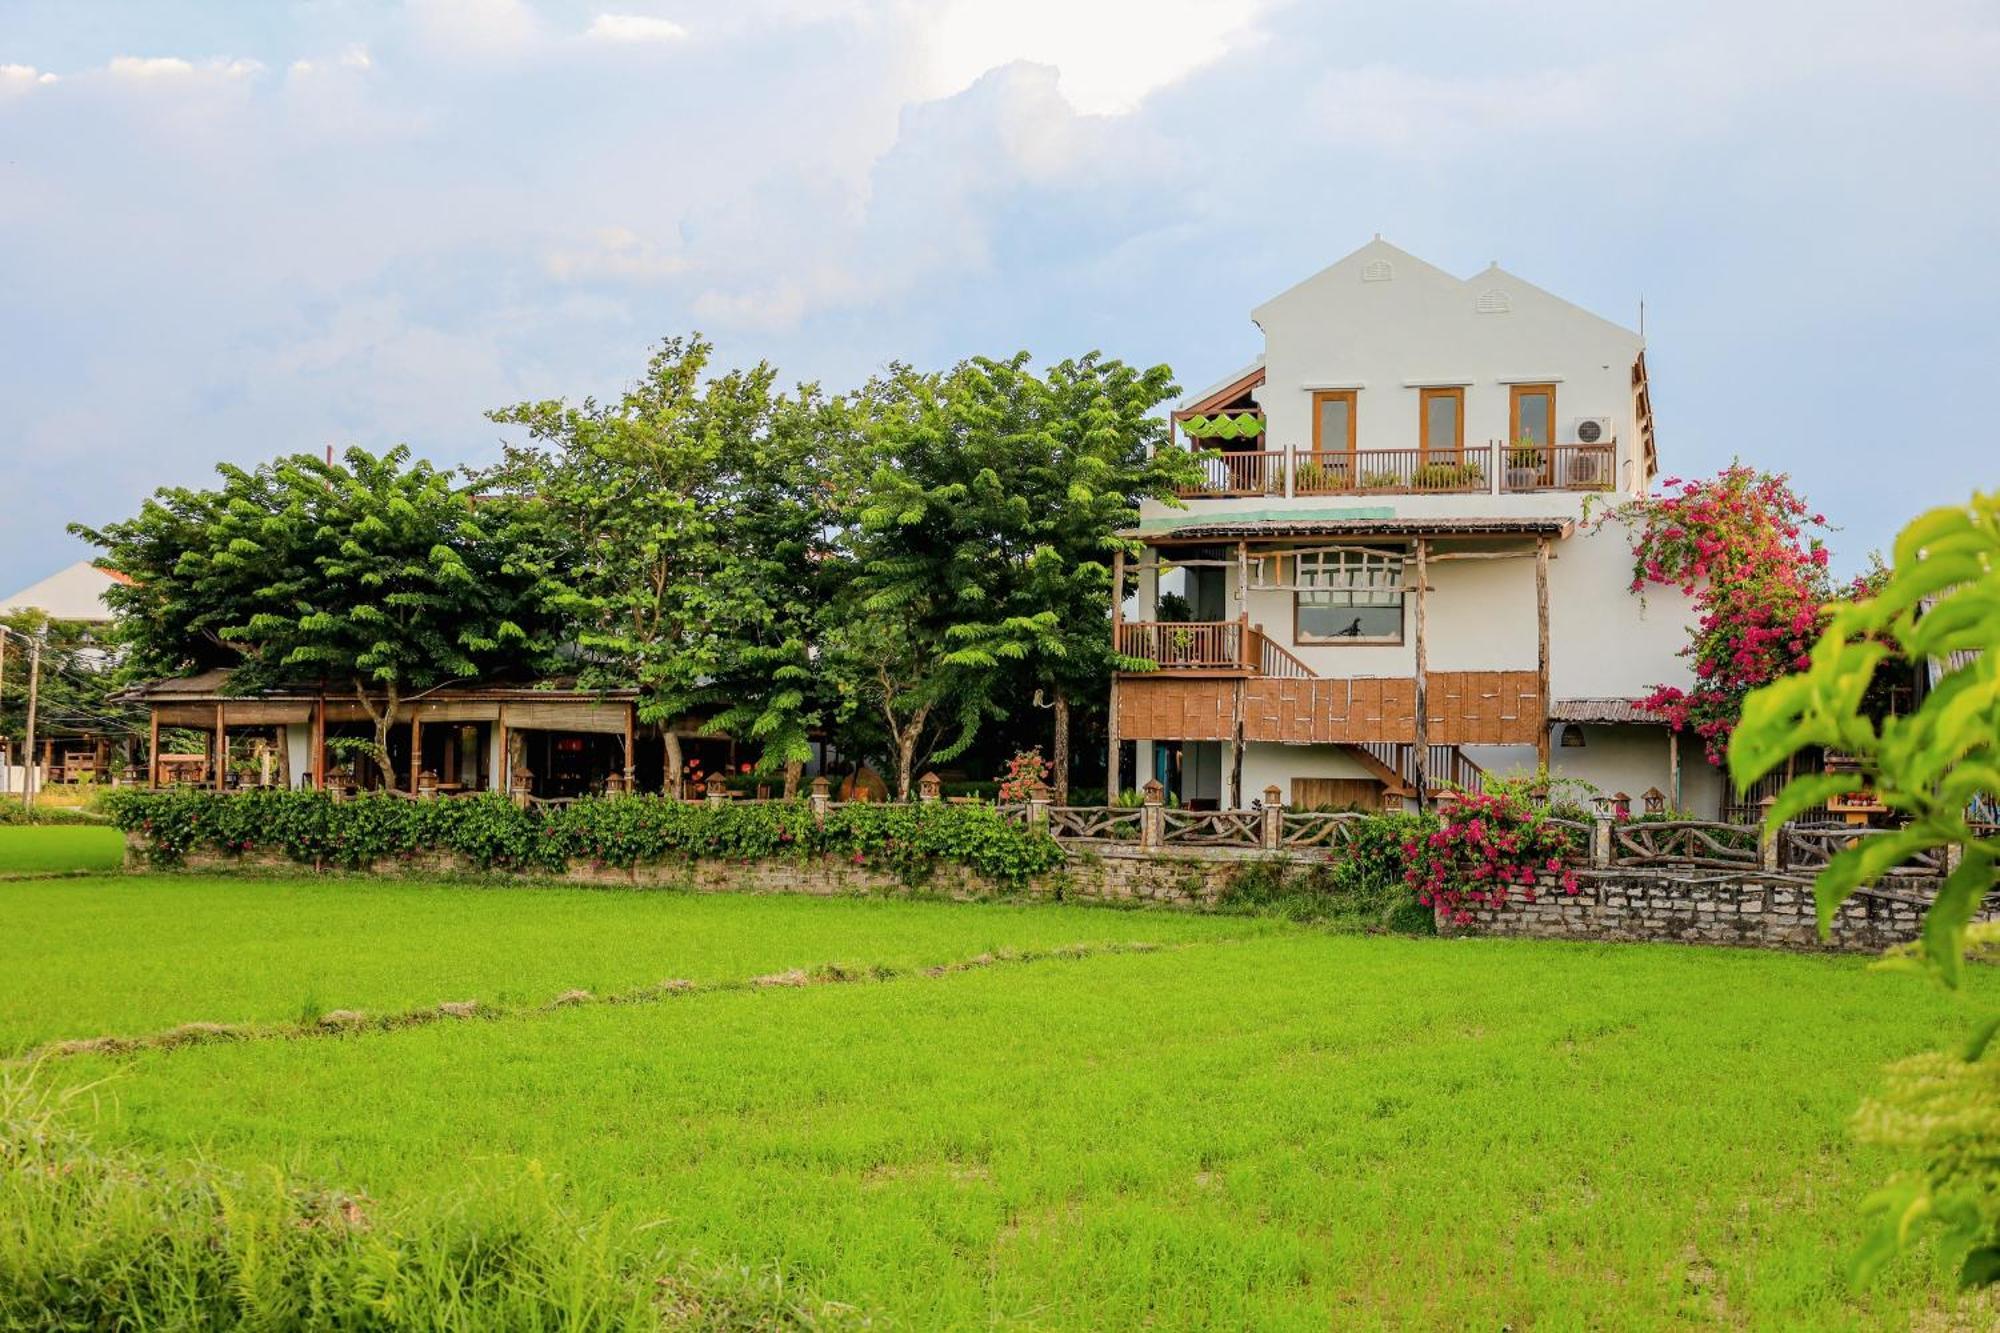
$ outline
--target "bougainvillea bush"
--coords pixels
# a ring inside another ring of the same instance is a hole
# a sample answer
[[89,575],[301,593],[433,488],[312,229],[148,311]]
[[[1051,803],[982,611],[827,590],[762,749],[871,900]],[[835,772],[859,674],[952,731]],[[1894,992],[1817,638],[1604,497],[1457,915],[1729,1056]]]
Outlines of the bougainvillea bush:
[[1061,852],[1048,835],[1008,822],[993,807],[949,804],[835,806],[820,825],[804,801],[742,802],[713,806],[646,796],[587,798],[565,806],[520,808],[497,794],[425,802],[378,794],[341,802],[316,792],[271,791],[226,795],[203,791],[117,791],[106,799],[114,823],[125,832],[139,834],[155,864],[175,864],[193,850],[276,853],[301,863],[354,867],[431,852],[458,854],[480,868],[558,873],[575,864],[619,867],[674,860],[830,856],[884,868],[915,884],[939,862],[956,862],[1000,883],[1018,885],[1061,864]]
[[1694,686],[1659,685],[1644,704],[1672,727],[1691,730],[1702,739],[1710,762],[1722,765],[1746,693],[1805,667],[1831,593],[1827,569],[1829,554],[1820,535],[1827,523],[1791,487],[1786,477],[1735,464],[1709,479],[1667,478],[1662,494],[1636,500],[1615,512],[1632,526],[1635,563],[1631,590],[1642,593],[1648,585],[1677,587],[1694,598],[1698,617],[1693,638],[1682,654],[1693,664]]
[[1405,879],[1422,903],[1453,924],[1468,924],[1473,906],[1504,906],[1514,895],[1527,902],[1536,901],[1538,882],[1547,875],[1564,894],[1576,894],[1579,884],[1567,864],[1583,850],[1575,846],[1568,830],[1534,807],[1507,793],[1467,793],[1441,809],[1436,828],[1407,837],[1402,846]]

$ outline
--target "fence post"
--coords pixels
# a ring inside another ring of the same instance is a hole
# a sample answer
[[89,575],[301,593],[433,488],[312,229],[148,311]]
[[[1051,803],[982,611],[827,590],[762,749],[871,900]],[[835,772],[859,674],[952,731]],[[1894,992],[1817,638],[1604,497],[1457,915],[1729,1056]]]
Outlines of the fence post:
[[823,827],[826,819],[830,802],[830,783],[824,775],[814,776],[811,781],[808,801],[813,820],[816,826]]
[[1144,797],[1141,809],[1141,847],[1149,849],[1159,849],[1164,843],[1164,790],[1157,777],[1148,780],[1143,789]]
[[1782,829],[1773,829],[1768,826],[1768,815],[1775,802],[1775,796],[1767,796],[1759,804],[1760,808],[1758,838],[1760,866],[1766,872],[1777,872],[1783,869],[1783,846]]
[[1595,868],[1608,868],[1612,863],[1612,837],[1613,821],[1607,812],[1600,809],[1594,817],[1591,851],[1591,863]]
[[726,785],[721,779],[712,777],[707,782],[705,792],[705,804],[711,807],[718,808],[728,803],[728,793]]
[[920,803],[937,803],[941,798],[941,780],[935,772],[928,772],[920,777],[918,784],[918,798]]
[[1263,796],[1261,838],[1263,848],[1268,851],[1278,851],[1282,846],[1282,823],[1284,810],[1281,790],[1273,783],[1264,789]]
[[1040,829],[1046,831],[1049,823],[1050,791],[1046,785],[1037,780],[1028,787],[1028,825],[1031,830]]

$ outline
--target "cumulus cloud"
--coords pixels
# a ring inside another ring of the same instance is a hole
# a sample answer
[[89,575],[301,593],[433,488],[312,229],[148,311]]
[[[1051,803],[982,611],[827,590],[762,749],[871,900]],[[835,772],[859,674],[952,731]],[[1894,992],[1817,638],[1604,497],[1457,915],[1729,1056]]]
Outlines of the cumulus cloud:
[[124,82],[168,84],[206,77],[234,80],[248,79],[263,70],[262,63],[253,59],[217,57],[199,63],[178,57],[140,57],[121,55],[110,60],[105,71],[113,78]]
[[599,228],[580,243],[559,248],[548,255],[546,265],[551,275],[562,281],[617,281],[651,283],[681,276],[689,271],[692,261],[677,247],[663,247],[625,226]]
[[619,44],[638,44],[676,42],[686,39],[689,34],[686,28],[670,19],[658,16],[602,13],[596,16],[584,33],[587,39]]
[[337,56],[330,59],[299,59],[292,62],[288,72],[295,76],[306,76],[330,70],[367,71],[373,67],[373,59],[366,45],[356,43],[348,46]]
[[50,85],[59,81],[59,76],[52,73],[40,71],[32,66],[21,64],[0,64],[0,97],[23,94],[35,88]]

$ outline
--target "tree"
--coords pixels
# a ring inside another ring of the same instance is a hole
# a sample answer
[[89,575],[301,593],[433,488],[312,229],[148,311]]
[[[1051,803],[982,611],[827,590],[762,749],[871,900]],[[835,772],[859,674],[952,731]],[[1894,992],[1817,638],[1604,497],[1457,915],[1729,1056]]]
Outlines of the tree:
[[1177,390],[1166,366],[1141,371],[1096,353],[1059,363],[1038,377],[1024,351],[1006,360],[976,358],[939,377],[904,376],[898,414],[886,415],[862,513],[862,582],[875,609],[915,608],[911,631],[958,683],[949,692],[967,726],[959,745],[1004,696],[1018,712],[1029,690],[1051,697],[1054,713],[1054,776],[1058,801],[1067,801],[1072,702],[1100,696],[1118,659],[1110,642],[1111,556],[1120,546],[1119,530],[1136,524],[1142,498],[1169,498],[1199,470],[1191,453],[1164,448],[1167,427],[1155,410]]
[[224,465],[220,491],[162,490],[132,519],[97,530],[76,526],[71,530],[106,549],[109,563],[135,580],[109,590],[134,673],[172,675],[211,666],[231,667],[231,689],[242,692],[308,680],[348,686],[374,723],[368,751],[389,787],[399,785],[387,741],[401,705],[413,692],[511,667],[539,669],[547,664],[557,641],[542,582],[483,523],[470,491],[400,447],[379,456],[353,447],[338,464],[299,454],[250,471]]
[[[2000,925],[1972,925],[1979,906],[2000,882],[2000,826],[1993,823],[1993,804],[2000,795],[2000,493],[1922,515],[1899,534],[1892,569],[1872,577],[1854,600],[1833,608],[1803,670],[1748,694],[1728,752],[1732,778],[1746,788],[1807,746],[1821,746],[1854,756],[1855,770],[1795,778],[1779,795],[1767,818],[1773,828],[1847,791],[1871,789],[1899,820],[1894,830],[1860,838],[1831,859],[1814,886],[1822,934],[1845,899],[1919,851],[1942,848],[1957,861],[1925,914],[1920,946],[1899,961],[1926,969],[1948,986],[1959,986],[1968,945],[2000,952]],[[1981,1023],[1962,1053],[1924,1056],[1893,1069],[1890,1092],[1859,1117],[1865,1133],[1920,1155],[1924,1166],[1876,1196],[1886,1220],[1858,1262],[1867,1272],[1898,1250],[1918,1220],[1935,1220],[1964,1255],[1960,1276],[1970,1285],[2000,1281],[2000,1059],[1991,1054],[2000,1014]],[[1878,718],[1866,701],[1883,662],[1894,655],[1938,665],[1940,678],[1914,712]]]
[[1634,527],[1634,593],[1652,584],[1678,587],[1695,599],[1698,619],[1693,639],[1682,655],[1691,659],[1696,680],[1692,689],[1660,685],[1643,702],[1676,729],[1691,729],[1703,740],[1710,761],[1722,764],[1746,694],[1807,664],[1807,647],[1820,625],[1822,605],[1829,599],[1828,550],[1813,530],[1826,524],[1791,487],[1786,476],[1760,472],[1738,463],[1707,480],[1666,479],[1666,494],[1636,500],[1616,512]]
[[110,702],[108,696],[115,682],[116,653],[101,637],[97,628],[84,623],[54,619],[37,609],[22,608],[0,614],[0,638],[4,638],[4,669],[0,669],[0,738],[7,738],[11,754],[23,754],[29,683],[29,641],[39,638],[42,644],[37,704],[38,733],[43,737],[83,733],[128,738],[136,733],[138,718],[127,708]]
[[697,335],[663,341],[642,378],[613,404],[524,403],[489,414],[494,421],[526,427],[532,444],[508,448],[503,464],[480,478],[488,491],[539,514],[543,530],[558,536],[540,569],[560,590],[555,600],[575,622],[586,683],[638,688],[640,719],[664,728],[670,783],[678,778],[682,759],[672,723],[690,715],[704,716],[708,729],[738,733],[759,744],[759,768],[786,771],[789,789],[809,751],[807,735],[820,720],[823,701],[814,668],[814,638],[826,605],[832,520],[814,420],[823,406],[809,390],[793,400],[773,393],[774,373],[766,364],[705,379],[713,347]]

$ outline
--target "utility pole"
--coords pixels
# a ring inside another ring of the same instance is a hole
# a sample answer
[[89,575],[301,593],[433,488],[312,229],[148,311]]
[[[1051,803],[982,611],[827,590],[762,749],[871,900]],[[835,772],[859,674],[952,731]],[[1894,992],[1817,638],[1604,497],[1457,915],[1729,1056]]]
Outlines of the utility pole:
[[30,642],[30,671],[26,718],[26,765],[24,771],[24,813],[32,817],[36,785],[35,750],[41,638],[37,636]]

